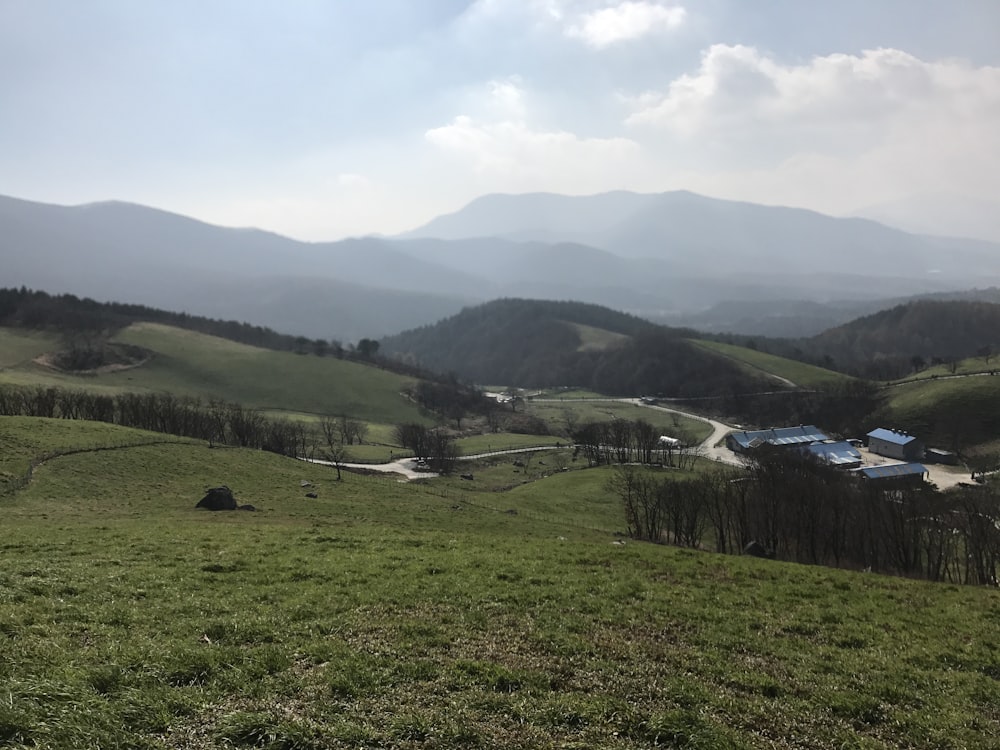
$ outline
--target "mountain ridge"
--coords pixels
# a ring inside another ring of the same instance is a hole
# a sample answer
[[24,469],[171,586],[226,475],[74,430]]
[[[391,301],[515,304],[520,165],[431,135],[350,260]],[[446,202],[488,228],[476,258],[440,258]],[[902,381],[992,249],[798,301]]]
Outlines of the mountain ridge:
[[[1000,255],[1000,244],[908,235],[867,220],[830,217],[812,211],[713,199],[688,192],[645,194],[620,191],[581,197],[547,193],[480,197],[463,210],[488,211],[496,199],[508,206],[507,236],[454,239],[415,237],[413,232],[391,238],[365,237],[311,244],[259,229],[221,227],[171,212],[118,200],[62,207],[0,196],[0,255],[7,284],[190,311],[195,314],[239,319],[308,336],[347,340],[384,336],[456,313],[465,305],[508,296],[575,300],[616,308],[660,322],[710,309],[719,302],[805,299],[820,303],[847,299],[872,300],[948,291],[1000,281],[992,259]],[[549,241],[525,238],[541,226]],[[557,220],[545,227],[543,218],[553,205]],[[433,220],[440,225],[455,220],[463,211]]]

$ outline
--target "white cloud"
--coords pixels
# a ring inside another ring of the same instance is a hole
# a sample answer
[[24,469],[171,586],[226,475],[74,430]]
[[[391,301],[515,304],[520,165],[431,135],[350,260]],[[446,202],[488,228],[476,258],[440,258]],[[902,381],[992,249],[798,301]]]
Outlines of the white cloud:
[[672,30],[683,24],[688,14],[682,6],[653,0],[476,0],[460,18],[460,24],[466,28],[497,29],[506,24],[513,24],[532,31],[549,31],[582,41],[589,46],[598,49],[648,35]]
[[448,125],[426,131],[426,140],[442,151],[454,157],[490,190],[515,191],[549,190],[573,193],[592,192],[611,189],[630,168],[638,167],[640,152],[638,144],[626,138],[584,138],[570,132],[560,130],[548,131],[533,130],[525,122],[507,121],[489,123],[477,121],[467,116],[458,116]]
[[840,54],[818,57],[801,66],[782,65],[751,47],[718,44],[705,51],[697,74],[681,76],[672,82],[665,94],[646,93],[635,101],[636,109],[628,120],[629,124],[662,126],[685,137],[704,133],[706,128],[716,132],[737,129],[745,131],[759,125],[785,131],[810,129],[826,135],[846,126],[876,132],[890,122],[915,122],[924,117],[964,120],[980,116],[997,116],[1000,111],[1000,68],[978,67],[957,59],[930,63],[893,48],[866,51],[859,56]]
[[576,193],[600,191],[618,186],[624,176],[642,170],[640,147],[635,141],[622,137],[584,137],[562,129],[540,129],[532,126],[523,90],[511,81],[489,83],[490,97],[504,105],[488,111],[486,116],[459,115],[446,125],[428,130],[425,134],[426,141],[452,160],[450,166],[459,173],[459,180],[473,180],[478,188],[493,191],[527,191],[546,190]]
[[676,78],[664,92],[646,93],[632,100],[632,113],[627,120],[636,136],[685,155],[696,190],[707,182],[749,199],[759,198],[802,205],[805,200],[821,210],[847,211],[869,203],[918,192],[948,190],[967,194],[1000,196],[1000,68],[974,65],[962,60],[925,61],[896,49],[868,50],[859,55],[833,54],[795,65],[784,64],[752,47],[715,45],[704,52],[697,72]]
[[644,0],[628,0],[619,4],[583,14],[579,21],[566,29],[567,35],[581,39],[590,46],[600,49],[618,43],[661,31],[674,29],[682,24],[686,15],[685,9],[678,6],[666,6]]

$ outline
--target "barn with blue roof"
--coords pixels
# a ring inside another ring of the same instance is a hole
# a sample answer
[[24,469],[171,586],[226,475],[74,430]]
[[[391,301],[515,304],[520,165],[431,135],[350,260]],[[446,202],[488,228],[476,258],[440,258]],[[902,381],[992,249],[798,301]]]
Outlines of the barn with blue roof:
[[868,447],[870,452],[883,456],[898,459],[904,461],[916,461],[922,459],[924,455],[925,446],[919,439],[903,431],[882,428],[878,428],[868,433]]
[[778,446],[803,446],[826,440],[830,437],[814,426],[800,426],[795,427],[775,428],[763,430],[731,432],[726,438],[727,447],[735,453],[744,453],[749,450],[767,444]]
[[815,443],[802,447],[802,451],[816,457],[829,465],[848,470],[857,468],[862,465],[862,455],[856,447],[847,441],[829,441],[820,443]]
[[889,481],[921,483],[929,473],[926,467],[919,463],[906,463],[866,467],[858,469],[858,473],[865,479],[872,481]]

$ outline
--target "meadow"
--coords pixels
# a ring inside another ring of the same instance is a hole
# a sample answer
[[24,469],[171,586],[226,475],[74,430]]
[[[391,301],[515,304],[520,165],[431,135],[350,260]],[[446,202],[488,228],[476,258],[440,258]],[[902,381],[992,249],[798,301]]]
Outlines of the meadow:
[[53,349],[58,346],[58,337],[52,334],[40,332],[0,327],[0,368],[7,368],[25,364],[29,362],[34,358]]
[[[126,391],[169,392],[176,395],[232,401],[257,409],[313,414],[346,415],[382,424],[424,420],[416,405],[401,395],[413,379],[351,361],[263,349],[203,334],[154,323],[136,323],[120,331],[112,340],[149,349],[155,356],[139,367],[81,375],[57,371],[29,362],[0,371],[0,382],[22,385],[52,385],[70,388],[82,388],[110,394]],[[8,359],[34,349],[52,351],[51,341],[33,334],[27,336],[8,330],[0,341],[0,351],[9,351]]]
[[[261,748],[536,748],[973,748],[1000,747],[1000,659],[996,631],[1000,605],[998,593],[623,541],[606,470],[540,471],[538,456],[525,472],[504,459],[474,467],[476,479],[408,483],[335,471],[266,453],[189,444],[138,445],[161,436],[102,425],[23,418],[1,418],[0,441],[11,474],[56,447],[81,451],[40,462],[28,487],[0,494],[4,532],[0,551],[0,747]],[[210,513],[193,508],[206,488],[225,483],[257,512]],[[505,475],[521,483],[504,491]]]
[[766,373],[777,378],[789,381],[802,388],[817,388],[845,383],[852,378],[841,373],[748,348],[712,341],[691,339],[693,344],[729,358],[742,364],[752,374]]
[[973,375],[968,377],[923,379],[885,388],[883,408],[878,415],[884,423],[896,425],[946,448],[968,450],[973,446],[994,441],[1000,432],[1000,377],[985,375]]
[[582,401],[572,394],[527,400],[522,411],[545,421],[553,432],[565,434],[588,422],[603,422],[617,419],[636,420],[642,419],[657,427],[663,434],[698,444],[711,434],[713,428],[706,422],[679,414],[657,409],[646,408],[639,405],[601,396],[584,396]]

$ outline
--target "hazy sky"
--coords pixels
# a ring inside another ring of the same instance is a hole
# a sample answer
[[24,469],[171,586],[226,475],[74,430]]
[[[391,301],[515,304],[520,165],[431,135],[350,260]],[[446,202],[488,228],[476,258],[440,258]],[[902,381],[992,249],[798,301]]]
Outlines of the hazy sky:
[[551,191],[584,194],[614,189],[657,191],[684,188],[715,196],[801,206],[838,214],[914,196],[943,193],[1000,202],[1000,0],[269,0],[0,0],[0,194],[61,204],[113,199],[143,203],[227,225],[258,226],[305,239],[335,239],[350,234],[402,232],[488,192]]

